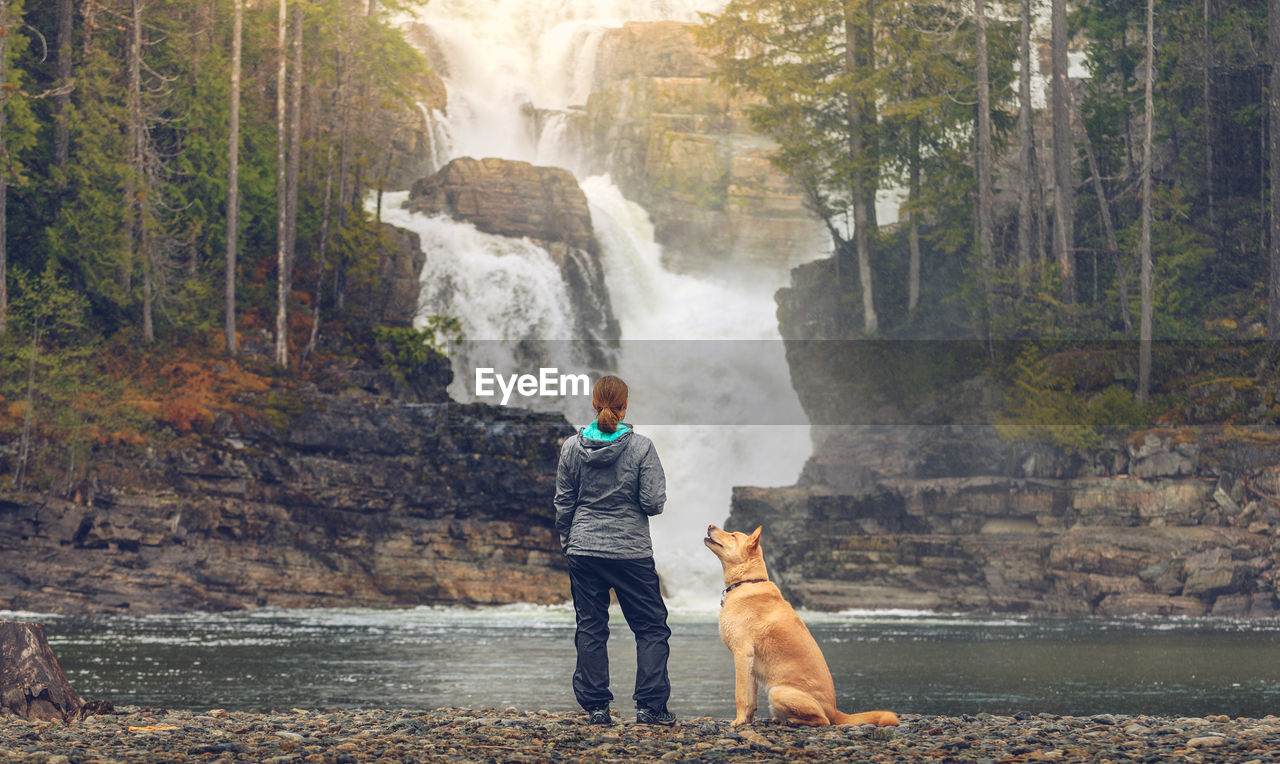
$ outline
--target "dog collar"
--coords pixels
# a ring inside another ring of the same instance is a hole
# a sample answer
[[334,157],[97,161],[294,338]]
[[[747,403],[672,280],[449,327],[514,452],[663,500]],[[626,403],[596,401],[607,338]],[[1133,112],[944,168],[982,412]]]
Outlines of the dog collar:
[[741,586],[747,584],[768,582],[768,579],[752,579],[736,582],[726,587],[722,593],[721,606],[723,606],[728,593]]

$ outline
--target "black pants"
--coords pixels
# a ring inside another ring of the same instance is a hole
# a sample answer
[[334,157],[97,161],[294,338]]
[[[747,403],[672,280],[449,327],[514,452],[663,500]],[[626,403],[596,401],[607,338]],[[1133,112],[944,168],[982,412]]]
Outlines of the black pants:
[[670,630],[666,624],[667,612],[660,590],[659,580],[652,558],[618,559],[571,555],[567,557],[577,625],[575,640],[578,658],[572,681],[576,699],[585,710],[607,705],[613,698],[609,685],[607,642],[609,634],[609,589],[614,590],[626,620],[636,639],[637,669],[633,698],[637,707],[664,709],[671,693],[667,670]]

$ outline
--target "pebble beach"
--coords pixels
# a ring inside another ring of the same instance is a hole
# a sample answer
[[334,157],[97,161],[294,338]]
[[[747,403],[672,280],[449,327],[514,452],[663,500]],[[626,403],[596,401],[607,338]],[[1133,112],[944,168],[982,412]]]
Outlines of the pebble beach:
[[336,711],[299,709],[263,714],[212,709],[201,713],[121,706],[112,714],[92,716],[69,725],[0,716],[0,761],[39,764],[89,764],[93,762],[276,762],[605,762],[658,761],[753,762],[851,761],[866,762],[1166,762],[1280,762],[1280,718],[1184,718],[1106,715],[1079,717],[1038,714],[958,716],[902,716],[900,728],[845,727],[803,728],[766,721],[735,728],[726,720],[707,717],[683,718],[673,727],[637,725],[632,714],[615,710],[615,725],[587,726],[583,713],[517,710],[469,709]]

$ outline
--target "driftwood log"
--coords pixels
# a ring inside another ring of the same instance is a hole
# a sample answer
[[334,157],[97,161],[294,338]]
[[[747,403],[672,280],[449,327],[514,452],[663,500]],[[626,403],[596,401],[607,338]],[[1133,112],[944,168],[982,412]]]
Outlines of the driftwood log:
[[66,679],[47,640],[43,626],[37,623],[0,621],[0,714],[7,712],[29,719],[58,720],[67,723],[82,716],[85,705]]

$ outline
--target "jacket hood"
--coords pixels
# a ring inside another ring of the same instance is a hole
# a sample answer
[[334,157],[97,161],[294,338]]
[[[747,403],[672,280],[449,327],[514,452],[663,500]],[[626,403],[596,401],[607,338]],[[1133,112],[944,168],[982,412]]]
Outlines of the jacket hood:
[[585,431],[580,433],[577,446],[580,450],[585,463],[595,466],[606,466],[614,463],[626,449],[633,431],[629,429],[611,441],[596,440],[586,436]]

